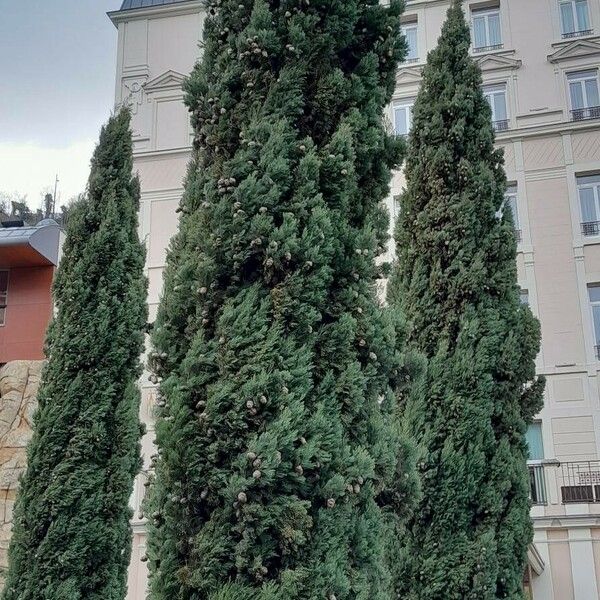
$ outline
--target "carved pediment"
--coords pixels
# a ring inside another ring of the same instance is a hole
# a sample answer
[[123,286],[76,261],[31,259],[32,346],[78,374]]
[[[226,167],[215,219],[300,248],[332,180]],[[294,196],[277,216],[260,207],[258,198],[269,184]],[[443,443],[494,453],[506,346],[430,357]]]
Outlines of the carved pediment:
[[503,70],[512,70],[520,68],[522,64],[522,60],[514,59],[506,55],[498,54],[488,54],[478,57],[476,57],[475,60],[481,70],[485,72]]
[[548,56],[549,62],[556,63],[574,58],[595,56],[600,55],[600,42],[597,38],[595,39],[576,40],[566,45],[564,45]]
[[403,67],[399,68],[396,74],[396,80],[397,84],[408,84],[413,83],[420,84],[422,77],[422,67]]
[[143,87],[147,93],[165,90],[181,89],[186,78],[183,74],[177,72],[172,70],[169,70],[164,73],[145,83]]

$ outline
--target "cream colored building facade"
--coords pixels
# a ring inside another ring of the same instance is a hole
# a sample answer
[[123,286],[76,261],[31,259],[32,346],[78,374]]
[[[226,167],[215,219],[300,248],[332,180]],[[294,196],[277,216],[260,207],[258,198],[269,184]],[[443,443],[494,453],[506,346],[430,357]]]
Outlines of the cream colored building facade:
[[[522,297],[541,320],[543,339],[537,370],[548,377],[545,405],[530,431],[532,490],[535,542],[530,552],[530,567],[526,576],[534,600],[598,600],[600,596],[600,108],[598,70],[600,66],[600,0],[464,0],[473,28],[473,53],[482,68],[485,91],[493,108],[498,146],[504,148],[509,185],[508,201],[515,211],[519,241],[518,266]],[[199,0],[125,0],[122,10],[109,14],[118,29],[116,101],[132,104],[136,169],[142,182],[141,234],[146,242],[150,308],[153,315],[160,297],[166,246],[177,225],[176,212],[190,151],[191,131],[180,85],[198,57],[203,11]],[[398,69],[396,93],[387,115],[400,135],[410,128],[411,104],[417,92],[426,55],[436,43],[449,0],[408,0],[403,25],[410,47],[408,60]],[[144,525],[138,505],[145,491],[143,474],[138,478],[133,500],[135,537],[129,583],[129,600],[145,598]],[[150,427],[144,443],[146,465],[151,453],[153,388],[148,384],[143,386],[143,417]],[[392,215],[398,210],[394,198],[402,190],[403,180],[400,172],[394,178],[389,204]]]

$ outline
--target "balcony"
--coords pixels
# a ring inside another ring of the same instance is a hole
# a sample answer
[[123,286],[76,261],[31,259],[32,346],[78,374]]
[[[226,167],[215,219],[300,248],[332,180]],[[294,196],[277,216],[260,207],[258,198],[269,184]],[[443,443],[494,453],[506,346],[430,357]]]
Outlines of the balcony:
[[417,57],[411,57],[413,58],[408,58],[404,59],[403,63],[401,63],[405,65],[414,64],[418,63],[420,59]]
[[492,124],[494,131],[498,132],[507,131],[509,128],[509,120],[496,120],[498,121],[493,121]]
[[502,43],[500,44],[491,45],[487,46],[473,47],[473,52],[476,53],[482,53],[494,51],[503,49],[503,45]]
[[581,223],[581,231],[583,236],[587,237],[591,237],[600,235],[600,221],[588,221]]
[[585,503],[596,503],[600,502],[600,461],[584,461],[561,463],[558,476],[561,495],[561,500],[563,504]]
[[571,121],[575,122],[596,119],[600,118],[600,106],[596,106],[592,107],[580,108],[571,110]]
[[522,230],[518,229],[516,229],[514,230],[515,236],[515,238],[518,244],[522,242]]
[[596,345],[594,348],[595,352],[595,356],[598,361],[600,361],[600,345]]
[[590,29],[585,30],[571,32],[568,32],[562,33],[562,39],[570,39],[587,36],[592,34],[594,30]]

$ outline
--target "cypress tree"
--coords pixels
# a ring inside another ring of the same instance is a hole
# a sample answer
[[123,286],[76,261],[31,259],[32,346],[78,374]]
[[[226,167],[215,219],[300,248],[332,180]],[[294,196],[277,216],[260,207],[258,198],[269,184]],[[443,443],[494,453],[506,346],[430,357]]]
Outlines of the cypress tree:
[[137,387],[146,318],[146,282],[143,274],[144,250],[137,233],[139,187],[137,179],[132,177],[132,149],[129,112],[123,109],[103,127],[92,161],[87,193],[74,209],[67,228],[63,254],[53,287],[56,313],[47,336],[46,351],[49,358],[42,377],[32,439],[28,449],[28,465],[19,490],[9,555],[9,569],[3,600],[122,600],[125,596],[131,539],[129,499],[135,475],[139,468],[139,392]]
[[401,215],[397,224],[397,264],[390,288],[390,302],[400,307],[410,323],[409,344],[428,358],[427,375],[410,396],[404,414],[406,427],[416,436],[420,454],[418,465],[424,494],[410,525],[400,597],[418,600],[489,600],[499,598],[522,599],[522,580],[532,533],[529,510],[525,433],[528,423],[540,407],[544,381],[536,380],[534,360],[541,342],[538,323],[527,307],[520,306],[517,283],[516,246],[512,217],[504,199],[506,184],[502,152],[495,148],[490,108],[483,94],[480,70],[469,55],[470,35],[459,0],[453,0],[437,48],[430,53],[415,106],[406,170],[407,186],[401,200]]
[[[202,58],[185,86],[195,133],[194,151],[180,208],[180,225],[169,251],[163,296],[154,330],[153,379],[160,383],[156,425],[158,452],[154,457],[156,479],[148,512],[150,531],[148,551],[152,599],[269,599],[388,600],[392,592],[387,553],[390,529],[396,525],[381,504],[404,505],[413,479],[405,471],[393,414],[395,401],[389,381],[404,377],[393,314],[386,315],[376,300],[377,259],[387,242],[387,217],[382,202],[388,192],[390,170],[400,157],[400,145],[383,129],[382,114],[394,88],[396,65],[405,50],[399,30],[400,2],[380,7],[378,0],[224,0],[208,3]],[[402,475],[401,485],[391,486],[396,470]]]

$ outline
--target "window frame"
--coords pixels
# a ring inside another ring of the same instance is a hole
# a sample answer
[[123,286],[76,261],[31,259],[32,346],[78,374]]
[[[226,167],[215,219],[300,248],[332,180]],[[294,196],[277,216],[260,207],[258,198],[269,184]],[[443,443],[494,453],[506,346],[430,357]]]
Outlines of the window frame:
[[[558,0],[558,4],[560,28],[560,32],[563,39],[568,39],[591,34],[593,31],[590,9],[588,0]],[[572,31],[566,31],[566,26],[563,17],[563,11],[562,9],[564,5],[569,5],[573,22],[575,29]],[[579,21],[579,14],[577,10],[577,3],[585,3],[587,18],[587,23],[588,27],[584,30],[582,25]]]
[[10,270],[5,268],[0,269],[0,273],[6,273],[6,288],[3,292],[0,288],[0,327],[4,327],[6,324],[6,317],[8,305],[8,297],[10,278]]
[[591,290],[595,288],[600,289],[600,283],[588,283],[587,288],[588,302],[589,306],[593,337],[594,341],[595,356],[596,360],[600,360],[600,324],[597,331],[594,315],[594,309],[596,308],[600,311],[600,298],[597,300],[592,300],[591,294]]
[[[495,131],[504,131],[510,128],[510,115],[508,107],[508,98],[507,83],[493,83],[491,84],[484,84],[482,88],[483,93],[490,106],[492,114],[492,124]],[[497,119],[495,103],[491,100],[498,95],[502,95],[504,100],[504,110],[506,117],[505,119]]]
[[[415,98],[407,98],[405,99],[398,99],[392,102],[392,106],[393,126],[395,135],[403,137],[407,137],[410,133],[413,123],[413,109],[415,101]],[[399,133],[397,125],[396,112],[399,109],[404,109],[406,112],[406,117],[407,133]]]
[[[583,70],[571,71],[566,73],[568,88],[569,106],[571,114],[571,120],[576,121],[591,119],[600,118],[600,82],[598,70],[597,68]],[[587,87],[585,83],[589,81],[594,81],[596,88],[596,94],[599,104],[591,105],[589,101]],[[583,101],[583,107],[574,107],[574,98],[572,90],[574,85],[579,85],[581,89],[581,94]]]
[[[419,33],[417,20],[413,20],[401,24],[401,30],[403,35],[407,41],[407,45],[408,51],[403,63],[404,64],[411,64],[419,62],[419,52],[418,33]],[[415,30],[415,38],[414,56],[410,56],[410,46],[408,43],[408,37],[405,33],[409,30]]]
[[[596,237],[600,236],[600,174],[597,175],[581,176],[576,177],[577,194],[578,198],[581,227],[581,232],[584,237]],[[584,215],[581,191],[591,189],[594,197],[594,212],[596,217],[594,221],[584,221]]]
[[[503,33],[500,6],[493,7],[476,9],[471,8],[471,32],[473,53],[479,53],[495,50],[501,50],[504,46],[504,37]],[[485,24],[485,45],[479,46],[475,45],[475,19],[483,19]],[[496,45],[491,43],[490,24],[490,16],[497,16],[499,29],[499,41]]]

